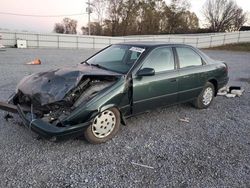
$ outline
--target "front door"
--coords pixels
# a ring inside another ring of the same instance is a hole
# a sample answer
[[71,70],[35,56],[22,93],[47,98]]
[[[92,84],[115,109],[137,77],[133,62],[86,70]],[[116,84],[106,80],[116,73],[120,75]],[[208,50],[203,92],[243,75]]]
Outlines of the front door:
[[171,47],[160,47],[155,49],[147,56],[142,65],[140,69],[141,70],[145,68],[153,68],[155,71],[155,75],[147,76],[139,76],[135,75],[133,79],[133,112],[134,114],[138,113],[158,107],[172,104],[177,102],[177,98],[178,82],[177,78],[178,76],[178,72],[175,65],[173,52]]

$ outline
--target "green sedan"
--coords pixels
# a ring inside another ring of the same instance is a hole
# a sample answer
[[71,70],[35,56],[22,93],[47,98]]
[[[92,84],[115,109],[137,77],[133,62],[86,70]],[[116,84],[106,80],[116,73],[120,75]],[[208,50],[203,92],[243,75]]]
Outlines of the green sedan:
[[0,109],[19,114],[25,126],[37,133],[41,136],[47,138],[56,138],[68,136],[75,136],[84,135],[89,142],[96,144],[105,142],[114,137],[117,133],[121,124],[126,124],[126,118],[160,107],[181,103],[192,102],[196,108],[201,109],[208,108],[216,95],[219,89],[226,85],[228,81],[228,67],[224,62],[213,60],[199,50],[189,45],[149,42],[130,42],[111,45],[100,51],[77,66],[51,70],[44,72],[33,74],[21,80],[16,89],[16,91],[8,100],[8,102],[0,102]]

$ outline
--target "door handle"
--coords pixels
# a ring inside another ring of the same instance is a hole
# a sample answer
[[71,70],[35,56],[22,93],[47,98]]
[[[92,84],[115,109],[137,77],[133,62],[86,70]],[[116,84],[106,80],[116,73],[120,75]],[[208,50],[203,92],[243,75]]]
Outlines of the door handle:
[[175,78],[173,79],[171,79],[170,82],[176,82],[178,80]]

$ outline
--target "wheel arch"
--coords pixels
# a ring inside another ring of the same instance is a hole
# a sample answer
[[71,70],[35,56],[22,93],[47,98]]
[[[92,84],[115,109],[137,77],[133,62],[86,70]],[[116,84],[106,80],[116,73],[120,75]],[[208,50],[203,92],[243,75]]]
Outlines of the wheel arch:
[[214,78],[210,79],[207,81],[211,83],[212,85],[213,83],[214,89],[215,87],[215,92],[214,96],[216,96],[218,92],[218,81]]
[[124,116],[118,106],[114,104],[107,104],[109,105],[102,106],[98,111],[98,113],[102,112],[110,108],[115,108],[119,111],[120,115],[121,120],[120,118],[120,120],[123,125],[126,125],[126,121]]

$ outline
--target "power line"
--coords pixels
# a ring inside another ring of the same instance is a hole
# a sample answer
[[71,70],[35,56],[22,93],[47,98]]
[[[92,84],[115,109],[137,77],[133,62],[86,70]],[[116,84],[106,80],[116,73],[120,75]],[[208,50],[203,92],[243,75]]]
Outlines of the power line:
[[72,14],[64,15],[36,15],[22,14],[15,13],[5,12],[0,12],[0,14],[5,15],[21,16],[28,17],[59,17],[74,16],[79,16],[87,13]]

